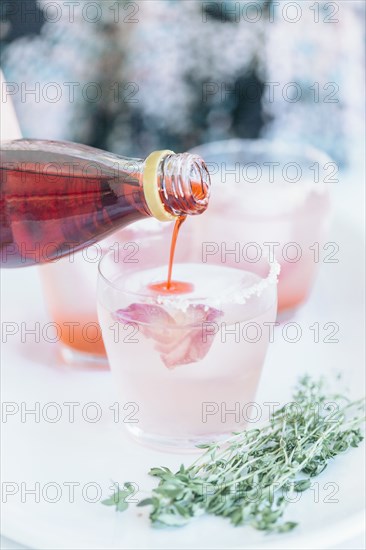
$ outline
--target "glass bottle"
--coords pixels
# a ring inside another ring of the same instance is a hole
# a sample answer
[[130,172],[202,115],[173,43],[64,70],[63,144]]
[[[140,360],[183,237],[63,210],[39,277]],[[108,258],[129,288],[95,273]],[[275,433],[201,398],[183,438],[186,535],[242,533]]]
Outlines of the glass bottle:
[[154,217],[161,221],[172,221],[181,216],[200,214],[207,208],[210,191],[210,179],[206,166],[199,156],[187,153],[176,154],[168,150],[152,152],[146,159],[134,159],[122,157],[87,146],[68,142],[33,140],[16,140],[2,143],[0,168],[1,200],[0,205],[1,267],[19,267],[52,261],[93,244],[128,224],[147,217]]

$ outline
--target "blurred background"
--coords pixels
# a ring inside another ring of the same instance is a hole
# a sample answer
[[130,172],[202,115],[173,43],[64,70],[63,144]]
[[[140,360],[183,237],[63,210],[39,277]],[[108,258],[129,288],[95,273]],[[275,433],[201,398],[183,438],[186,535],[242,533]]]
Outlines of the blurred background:
[[215,2],[160,0],[137,1],[109,0],[71,2],[40,0],[15,0],[1,2],[1,64],[7,81],[14,84],[8,90],[13,99],[24,137],[73,140],[121,154],[137,157],[147,155],[152,149],[169,148],[179,152],[205,142],[236,137],[244,138],[277,137],[293,139],[320,147],[344,167],[361,152],[364,112],[363,93],[365,1],[361,0],[334,2],[294,2],[268,0]]

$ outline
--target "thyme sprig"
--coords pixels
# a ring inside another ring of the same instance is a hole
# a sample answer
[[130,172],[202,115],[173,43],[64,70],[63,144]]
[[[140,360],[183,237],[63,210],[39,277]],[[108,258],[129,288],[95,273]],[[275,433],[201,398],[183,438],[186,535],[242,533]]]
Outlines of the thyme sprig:
[[[234,526],[247,525],[266,532],[286,532],[292,530],[297,524],[291,521],[284,522],[282,518],[291,494],[302,492],[311,486],[313,477],[318,476],[327,466],[330,460],[352,447],[357,447],[363,438],[359,425],[364,421],[364,399],[351,402],[347,397],[337,394],[327,395],[324,381],[315,381],[305,375],[299,382],[294,393],[292,403],[284,406],[273,413],[268,423],[260,429],[251,429],[234,434],[223,442],[200,445],[204,452],[188,468],[182,464],[176,473],[165,467],[152,468],[149,473],[159,479],[159,484],[152,492],[150,497],[139,502],[138,506],[152,505],[150,518],[154,526],[164,527],[185,525],[194,518],[205,513],[228,518]],[[126,510],[126,492],[130,491],[127,483],[123,491],[117,490],[104,504],[115,505],[117,510]]]

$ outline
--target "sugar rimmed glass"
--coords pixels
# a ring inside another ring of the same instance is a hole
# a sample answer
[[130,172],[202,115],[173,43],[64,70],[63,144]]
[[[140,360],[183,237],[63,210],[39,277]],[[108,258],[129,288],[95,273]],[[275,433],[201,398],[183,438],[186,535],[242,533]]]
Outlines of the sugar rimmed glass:
[[[130,434],[140,442],[154,446],[180,450],[193,448],[200,443],[219,439],[245,426],[259,381],[269,341],[269,325],[275,321],[277,309],[277,278],[279,266],[275,260],[270,261],[263,256],[255,261],[243,261],[233,269],[204,254],[205,243],[192,242],[192,233],[184,227],[178,242],[172,279],[190,282],[196,287],[192,294],[178,295],[159,295],[147,289],[147,284],[165,280],[168,248],[165,233],[157,233],[136,241],[138,252],[134,263],[126,263],[124,256],[111,251],[104,256],[99,265],[98,288],[98,314],[108,358],[114,377],[119,401],[133,412],[125,421],[125,426]],[[234,407],[236,414],[229,414]]]

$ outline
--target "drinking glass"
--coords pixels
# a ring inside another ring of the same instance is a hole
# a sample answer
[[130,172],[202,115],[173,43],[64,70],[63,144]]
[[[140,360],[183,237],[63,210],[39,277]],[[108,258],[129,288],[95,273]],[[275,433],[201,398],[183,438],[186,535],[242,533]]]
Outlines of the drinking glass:
[[[139,441],[153,446],[174,449],[190,449],[199,443],[218,439],[245,426],[258,385],[269,341],[269,325],[275,321],[277,309],[277,277],[279,265],[263,256],[253,264],[243,260],[233,269],[214,257],[203,257],[204,242],[193,241],[193,233],[183,226],[178,240],[173,272],[173,281],[182,281],[192,285],[192,291],[180,294],[158,293],[149,286],[166,279],[169,242],[162,233],[138,240],[139,254],[136,263],[127,263],[114,251],[108,252],[100,262],[98,285],[98,313],[104,341],[120,402],[129,413],[125,420],[125,426],[130,434]],[[197,219],[192,219],[189,225],[194,225]]]
[[96,298],[97,264],[95,260],[98,254],[98,248],[90,247],[90,249],[73,254],[72,258],[66,257],[61,259],[54,263],[45,264],[38,267],[47,307],[53,322],[57,327],[58,352],[63,362],[70,365],[79,366],[108,367],[107,359],[98,321],[95,302]]
[[337,166],[326,154],[306,145],[299,145],[274,141],[233,139],[201,145],[190,151],[202,156],[207,164],[212,182],[210,205],[205,215],[201,217],[196,225],[197,237],[212,243],[212,253],[225,256],[227,265],[236,265],[239,256],[248,254],[253,256],[257,247],[263,247],[270,255],[274,253],[281,266],[278,288],[278,310],[280,319],[290,317],[298,307],[306,301],[315,279],[322,254],[329,217],[330,205],[329,188],[337,179]]

